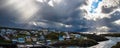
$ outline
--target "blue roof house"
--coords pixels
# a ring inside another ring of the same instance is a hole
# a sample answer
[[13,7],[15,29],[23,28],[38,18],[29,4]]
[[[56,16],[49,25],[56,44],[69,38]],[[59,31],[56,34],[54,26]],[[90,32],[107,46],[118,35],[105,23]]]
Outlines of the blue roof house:
[[18,42],[21,43],[25,43],[25,39],[23,38],[18,38]]

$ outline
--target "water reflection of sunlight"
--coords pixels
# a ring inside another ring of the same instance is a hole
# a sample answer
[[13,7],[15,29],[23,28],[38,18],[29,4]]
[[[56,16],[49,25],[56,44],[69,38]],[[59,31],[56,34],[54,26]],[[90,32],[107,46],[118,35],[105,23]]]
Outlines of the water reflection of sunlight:
[[89,48],[110,48],[118,42],[120,42],[120,37],[106,37],[111,40],[99,42],[99,44],[91,47]]

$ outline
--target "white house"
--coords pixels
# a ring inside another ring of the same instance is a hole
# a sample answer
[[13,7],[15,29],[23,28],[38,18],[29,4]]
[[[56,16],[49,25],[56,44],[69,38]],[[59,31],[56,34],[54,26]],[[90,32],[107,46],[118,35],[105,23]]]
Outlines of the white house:
[[1,29],[1,33],[2,35],[6,33],[6,30],[5,29]]
[[1,32],[6,32],[6,30],[5,29],[1,29]]
[[32,37],[32,41],[36,42],[37,40],[37,38],[36,37]]
[[12,39],[12,43],[15,44],[16,44],[18,40],[16,39]]

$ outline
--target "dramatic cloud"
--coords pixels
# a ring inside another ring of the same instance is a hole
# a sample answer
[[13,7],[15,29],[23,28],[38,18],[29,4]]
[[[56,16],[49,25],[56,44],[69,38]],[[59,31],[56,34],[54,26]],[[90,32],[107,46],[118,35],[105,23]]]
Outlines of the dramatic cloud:
[[118,27],[120,16],[119,18],[120,10],[119,12],[120,8],[120,1],[118,0],[104,0],[98,4],[98,6],[95,11],[97,12],[95,13],[90,13],[90,10],[92,2],[91,0],[8,0],[10,1],[6,0],[0,0],[0,26],[18,27],[27,28],[41,28],[39,27],[46,28],[53,28],[58,30],[67,31],[119,31],[115,28],[120,29],[120,27]]
[[64,29],[64,30],[69,28],[70,29],[74,29],[72,30],[77,29],[77,25],[79,28],[78,29],[80,28],[79,26],[81,26],[85,25],[85,21],[83,20],[86,20],[82,17],[83,15],[83,10],[79,10],[79,7],[85,4],[86,4],[85,0],[70,0],[72,1],[66,0],[8,0],[10,1],[6,0],[1,0],[0,2],[2,2],[0,8],[0,13],[1,11],[0,16],[1,14],[0,18],[2,19],[0,19],[2,27],[3,26],[9,26],[7,25],[15,27],[17,26],[17,27],[21,26],[25,26],[26,28],[31,26],[34,27],[32,26],[36,27],[34,26],[38,27],[39,26],[45,28],[54,28],[62,30]]
[[120,19],[113,22],[115,25],[120,25]]

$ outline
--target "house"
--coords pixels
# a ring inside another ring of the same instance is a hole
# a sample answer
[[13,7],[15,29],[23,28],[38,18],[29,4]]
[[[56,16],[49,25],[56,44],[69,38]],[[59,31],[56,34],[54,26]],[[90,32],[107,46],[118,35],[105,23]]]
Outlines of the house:
[[47,35],[48,34],[48,30],[47,29],[43,29],[45,30],[42,30],[44,35]]
[[13,36],[16,37],[17,37],[17,34],[14,33]]
[[39,33],[37,32],[39,31],[30,31],[30,33],[35,34]]
[[37,41],[37,37],[33,37],[31,38],[33,42],[36,42]]
[[89,39],[86,37],[82,38],[85,39]]
[[16,30],[12,30],[11,33],[11,34],[15,34],[17,31]]
[[38,40],[40,41],[44,41],[45,39],[46,38],[42,35],[40,36],[39,36]]
[[6,30],[5,29],[1,29],[1,32],[6,32]]
[[18,38],[18,43],[25,43],[25,39],[23,38]]
[[20,31],[19,34],[24,34],[24,31]]
[[64,39],[62,35],[59,35],[59,41],[63,41]]
[[10,29],[6,29],[6,34],[13,34],[14,32],[14,30]]
[[25,34],[27,35],[31,35],[30,32],[26,32]]
[[1,29],[1,33],[3,36],[6,32],[6,30],[5,29]]
[[69,33],[67,32],[65,32],[66,35],[65,40],[70,40],[71,38]]
[[80,38],[82,36],[78,34],[77,35],[76,33],[75,38]]
[[26,42],[31,42],[32,41],[30,36],[26,36]]
[[12,32],[14,30],[8,29],[5,30],[8,32]]
[[47,45],[53,44],[51,42],[51,40],[47,40]]
[[15,44],[17,43],[17,39],[12,39],[12,43]]
[[65,36],[64,40],[65,39],[66,40],[70,40],[72,38],[69,36]]
[[29,35],[30,33],[27,31],[23,31],[23,32],[20,33],[23,34]]
[[11,34],[11,32],[7,31],[6,34]]

